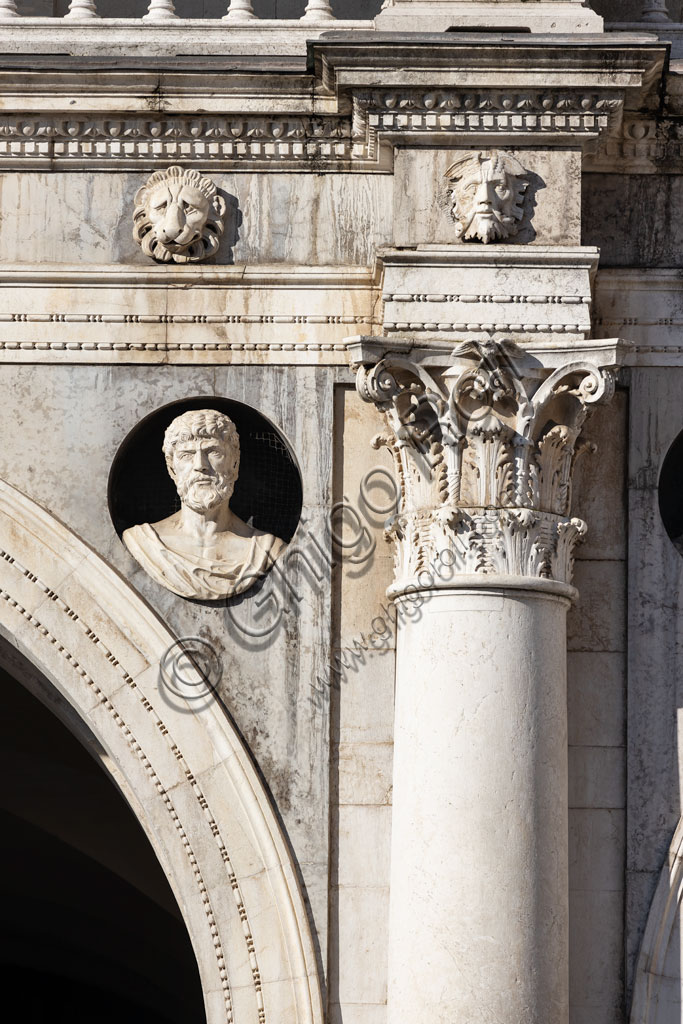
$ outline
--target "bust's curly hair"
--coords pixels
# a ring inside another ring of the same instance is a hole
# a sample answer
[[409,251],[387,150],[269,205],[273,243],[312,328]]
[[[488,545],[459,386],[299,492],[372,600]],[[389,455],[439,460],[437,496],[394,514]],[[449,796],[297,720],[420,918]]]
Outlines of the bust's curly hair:
[[172,478],[174,477],[172,464],[175,447],[181,442],[196,439],[219,439],[233,454],[232,478],[236,480],[239,468],[240,456],[239,436],[234,423],[228,416],[215,410],[191,410],[175,418],[167,428],[164,436],[163,449],[167,468]]

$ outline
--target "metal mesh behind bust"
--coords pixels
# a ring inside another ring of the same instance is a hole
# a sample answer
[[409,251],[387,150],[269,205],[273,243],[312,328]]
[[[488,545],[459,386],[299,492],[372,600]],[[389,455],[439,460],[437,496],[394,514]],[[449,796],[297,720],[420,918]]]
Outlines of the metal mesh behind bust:
[[112,466],[109,485],[109,503],[113,522],[119,536],[130,526],[146,522],[154,523],[178,511],[180,503],[174,484],[168,474],[162,450],[163,434],[172,420],[190,409],[213,408],[229,416],[235,423],[240,439],[241,458],[239,474],[230,506],[238,516],[255,527],[289,541],[295,532],[302,506],[302,487],[298,469],[287,445],[272,425],[253,408],[227,399],[202,398],[174,404],[157,411],[139,424],[122,444]]

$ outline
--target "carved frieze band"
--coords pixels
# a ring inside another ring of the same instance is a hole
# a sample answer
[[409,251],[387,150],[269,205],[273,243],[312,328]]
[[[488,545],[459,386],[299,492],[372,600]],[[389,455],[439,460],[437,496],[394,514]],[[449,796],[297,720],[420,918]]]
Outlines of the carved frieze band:
[[375,438],[375,446],[387,446],[393,457],[401,497],[398,513],[387,525],[387,537],[394,541],[396,586],[399,591],[440,560],[451,582],[459,576],[480,574],[571,582],[574,545],[586,533],[586,524],[571,516],[571,476],[576,458],[586,447],[578,438],[591,405],[610,399],[615,387],[615,365],[599,366],[577,353],[539,378],[538,368],[523,370],[524,354],[503,343],[466,342],[456,349],[451,367],[437,372],[398,354],[380,355],[373,364],[361,350],[352,355],[358,365],[357,387],[362,398],[377,405],[384,415],[389,431]]
[[[245,163],[254,168],[285,164],[316,171],[353,161],[361,166],[368,161],[351,139],[351,122],[344,118],[283,117],[205,118],[171,117],[165,119],[93,117],[69,120],[44,116],[18,117],[6,116],[0,119],[0,166],[23,164],[75,167],[93,165],[126,168],[181,162],[185,166],[197,165],[227,169]],[[372,169],[377,169],[377,159],[372,157]]]
[[614,127],[598,141],[591,141],[586,148],[583,167],[588,172],[623,173],[625,168],[638,173],[660,173],[679,174],[683,157],[683,123],[670,119],[657,119],[626,114],[620,125]]
[[495,90],[471,92],[453,90],[428,92],[408,89],[354,93],[352,116],[263,116],[203,117],[169,116],[165,118],[93,116],[72,118],[50,114],[15,116],[5,114],[0,120],[0,167],[17,165],[67,167],[98,165],[119,168],[142,167],[175,162],[228,169],[245,164],[257,168],[283,164],[312,171],[344,165],[370,170],[386,171],[391,169],[392,152],[379,145],[381,136],[496,134],[508,135],[568,135],[591,139],[618,126],[623,102],[619,95],[609,91],[582,93],[561,91],[506,93]]
[[447,133],[522,134],[547,135],[557,133],[591,137],[613,128],[618,124],[624,100],[613,92],[582,93],[555,91],[514,93],[491,90],[472,92],[451,90],[441,91],[407,90],[377,90],[355,93],[353,99],[353,139],[363,141],[363,151],[372,159],[377,153],[379,134],[440,134]]

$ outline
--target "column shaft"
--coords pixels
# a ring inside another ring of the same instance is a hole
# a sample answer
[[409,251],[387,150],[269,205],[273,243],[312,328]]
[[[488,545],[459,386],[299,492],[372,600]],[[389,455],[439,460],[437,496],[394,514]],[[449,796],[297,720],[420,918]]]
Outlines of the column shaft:
[[568,1019],[566,651],[566,598],[555,594],[502,588],[427,592],[417,614],[411,602],[398,601],[405,610],[398,632],[390,927],[389,1024],[410,1020],[435,1024],[561,1024]]

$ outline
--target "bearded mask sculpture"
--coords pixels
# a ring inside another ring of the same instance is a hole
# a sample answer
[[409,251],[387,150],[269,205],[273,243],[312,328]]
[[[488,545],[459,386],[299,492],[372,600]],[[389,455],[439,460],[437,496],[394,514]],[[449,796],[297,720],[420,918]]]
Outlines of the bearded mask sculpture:
[[135,196],[134,222],[133,236],[146,255],[163,262],[197,262],[216,253],[223,230],[226,205],[212,181],[195,170],[184,170],[177,165],[153,174]]
[[514,156],[502,151],[495,150],[481,153],[466,153],[447,170],[446,175],[449,182],[448,194],[451,214],[456,223],[456,232],[458,239],[463,241],[478,240],[486,244],[499,239],[505,239],[516,234],[523,216],[522,206],[528,185],[528,173]]

